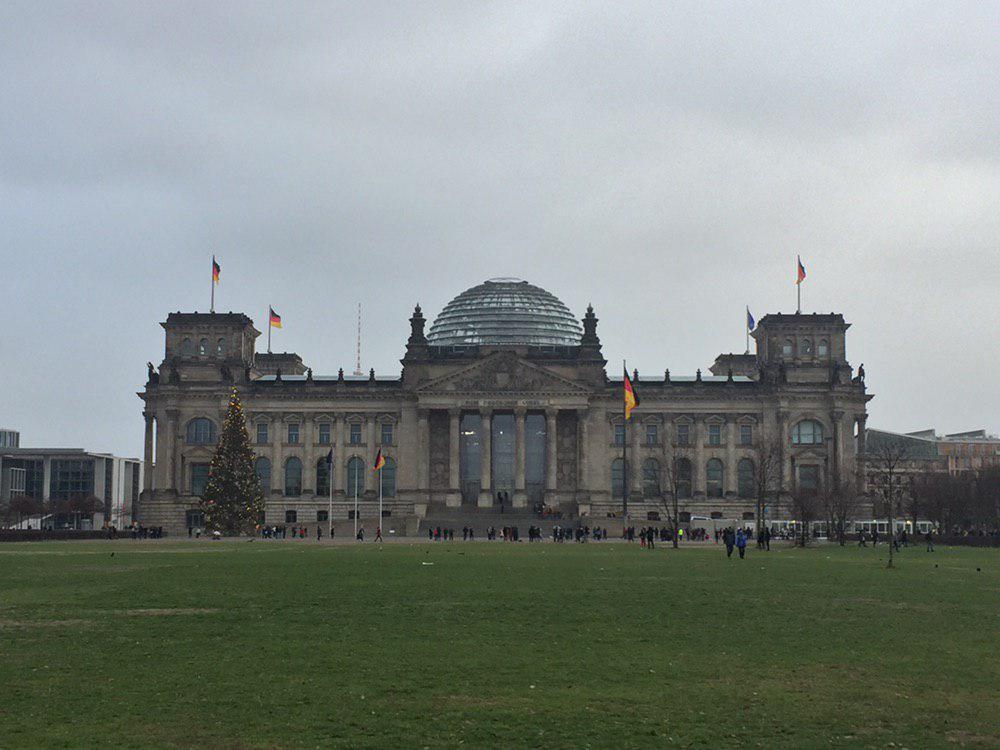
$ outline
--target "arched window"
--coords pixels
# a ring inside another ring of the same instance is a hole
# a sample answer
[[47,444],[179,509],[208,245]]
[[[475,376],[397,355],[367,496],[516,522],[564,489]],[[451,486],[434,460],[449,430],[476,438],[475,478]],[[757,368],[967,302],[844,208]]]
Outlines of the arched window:
[[748,458],[739,459],[738,466],[738,493],[740,498],[750,498],[754,496],[755,492],[755,471],[754,462]]
[[678,499],[690,499],[692,495],[692,465],[689,459],[683,458],[678,458],[675,464],[675,491]]
[[624,464],[622,458],[617,458],[612,461],[611,468],[611,489],[613,498],[622,498],[624,494]]
[[793,352],[793,344],[791,339],[786,339],[782,346],[782,352],[783,356],[787,357],[791,357]]
[[208,339],[202,338],[199,342],[199,356],[206,356],[208,352]]
[[708,497],[717,498],[723,497],[723,488],[724,470],[722,460],[715,458],[711,458],[706,465],[706,489]]
[[254,464],[254,470],[260,484],[261,488],[265,495],[269,494],[271,487],[271,461],[267,458],[262,456],[257,458]]
[[653,498],[661,496],[660,471],[660,464],[656,459],[650,458],[644,461],[642,466],[643,478],[643,496]]
[[184,338],[181,345],[181,356],[189,357],[193,355],[193,346],[192,342],[190,338]]
[[356,456],[350,459],[347,464],[346,479],[347,498],[360,497],[364,492],[365,481],[364,476],[365,469],[363,459]]
[[302,492],[302,463],[300,459],[293,456],[286,461],[285,468],[285,487],[284,492],[285,496],[296,497],[300,496]]
[[812,444],[821,444],[823,441],[823,428],[821,424],[814,420],[803,420],[795,425],[792,432],[792,443],[805,445]]
[[821,339],[818,346],[818,355],[821,357],[826,357],[829,352],[829,345],[827,339]]
[[394,498],[396,494],[396,463],[393,458],[386,457],[384,465],[380,471],[382,497],[386,498]]
[[186,442],[193,445],[214,444],[217,439],[217,430],[214,422],[206,418],[195,418],[188,423],[186,431]]
[[316,461],[316,494],[322,496],[329,496],[330,490],[329,463],[325,455]]
[[813,342],[811,338],[806,338],[803,345],[805,355],[810,356],[813,354]]
[[225,342],[225,338],[218,338],[216,348],[216,353],[217,357],[224,357],[226,349]]

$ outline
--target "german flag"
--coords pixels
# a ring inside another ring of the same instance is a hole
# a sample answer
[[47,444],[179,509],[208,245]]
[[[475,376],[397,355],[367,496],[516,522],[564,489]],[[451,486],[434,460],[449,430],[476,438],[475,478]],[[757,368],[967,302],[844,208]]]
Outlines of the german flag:
[[269,307],[269,323],[271,327],[281,329],[282,327],[282,323],[281,316]]
[[639,405],[640,401],[639,397],[626,369],[624,369],[624,378],[623,382],[624,390],[625,420],[629,419],[633,409]]
[[213,282],[217,284],[219,283],[221,274],[221,267],[213,254],[212,261],[212,272]]
[[803,265],[799,256],[797,256],[797,279],[796,284],[798,285],[802,283],[806,278],[806,270]]
[[374,463],[373,472],[377,472],[385,465],[386,461],[380,449],[379,449]]

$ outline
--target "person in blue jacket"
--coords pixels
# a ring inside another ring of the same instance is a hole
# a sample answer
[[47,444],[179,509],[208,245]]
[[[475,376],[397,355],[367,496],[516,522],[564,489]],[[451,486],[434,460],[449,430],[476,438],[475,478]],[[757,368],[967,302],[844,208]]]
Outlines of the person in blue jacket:
[[741,559],[745,559],[745,554],[747,542],[747,538],[744,530],[741,527],[736,533],[736,546],[738,550],[739,556]]

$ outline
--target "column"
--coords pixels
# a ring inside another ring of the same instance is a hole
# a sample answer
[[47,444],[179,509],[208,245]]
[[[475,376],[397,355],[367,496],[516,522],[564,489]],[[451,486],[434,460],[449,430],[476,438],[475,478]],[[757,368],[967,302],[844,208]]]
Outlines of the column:
[[589,446],[589,426],[588,421],[589,409],[582,408],[577,410],[578,472],[577,493],[585,493],[588,503],[591,486],[589,477],[590,463],[588,454]]
[[704,415],[696,415],[693,425],[694,455],[692,477],[692,497],[703,499],[707,496],[705,456],[704,445],[706,438],[704,432]]
[[367,436],[366,440],[368,453],[368,457],[365,464],[368,465],[375,460],[377,448],[376,437],[376,423],[377,419],[375,414],[369,414],[365,416],[367,431]]
[[526,455],[525,422],[526,414],[525,409],[515,409],[515,490],[512,502],[515,507],[526,507],[527,502],[525,474],[526,470]]
[[643,496],[644,485],[642,479],[642,472],[641,468],[643,459],[640,454],[640,434],[643,428],[638,418],[634,417],[626,421],[626,437],[629,441],[627,460],[629,499],[630,506],[634,500]]
[[549,408],[546,412],[546,482],[545,486],[547,494],[554,493],[557,489],[557,422],[558,410]]
[[[311,489],[312,494],[316,494],[318,482],[315,481],[317,477],[316,468],[315,443],[317,438],[316,427],[313,414],[304,414],[301,426],[300,440],[303,441],[303,496],[306,489]],[[309,484],[313,485],[309,488]]]
[[779,455],[779,468],[778,477],[779,483],[778,494],[779,500],[784,493],[790,488],[789,482],[790,472],[787,465],[788,461],[788,443],[789,439],[787,426],[788,414],[786,411],[778,411],[777,415],[777,429],[778,433],[777,438],[780,452]]
[[335,493],[342,490],[346,491],[346,480],[342,485],[339,481],[340,476],[337,470],[338,466],[343,466],[346,473],[345,458],[346,452],[344,446],[344,420],[343,415],[337,414],[333,414],[333,424],[332,447],[334,454],[333,466],[331,472],[330,480]]
[[460,425],[461,413],[459,409],[449,409],[449,488],[446,498],[446,502],[448,506],[456,507],[460,506],[462,501],[460,471]]
[[145,421],[144,456],[143,479],[143,490],[150,491],[153,485],[153,474],[152,470],[154,459],[153,453],[154,417],[150,412],[144,410],[143,414]]
[[841,453],[842,427],[841,421],[844,415],[843,411],[837,410],[831,411],[830,416],[833,427],[831,465],[832,463],[832,488],[837,491],[841,485],[841,477],[842,457]]
[[737,438],[736,427],[736,415],[726,415],[726,456],[724,474],[724,497],[737,496],[738,482],[738,473],[736,453]]
[[177,490],[176,476],[177,454],[177,428],[179,413],[178,409],[167,409],[167,425],[165,446],[166,470],[165,477],[164,488],[170,490]]
[[866,491],[866,482],[865,467],[867,462],[866,449],[866,426],[867,414],[862,414],[856,418],[858,434],[857,441],[857,454],[855,458],[856,464],[855,492],[860,495]]
[[481,463],[480,467],[481,479],[481,489],[479,501],[479,505],[483,507],[493,507],[493,497],[491,487],[491,412],[482,412],[481,418],[480,453]]
[[425,492],[429,489],[429,445],[430,441],[429,430],[429,410],[425,409],[418,409],[417,464],[418,489]]
[[284,491],[284,442],[287,437],[287,426],[283,420],[283,414],[275,414],[275,419],[272,423],[273,431],[270,436],[271,440],[272,465],[271,480],[271,492],[283,495]]

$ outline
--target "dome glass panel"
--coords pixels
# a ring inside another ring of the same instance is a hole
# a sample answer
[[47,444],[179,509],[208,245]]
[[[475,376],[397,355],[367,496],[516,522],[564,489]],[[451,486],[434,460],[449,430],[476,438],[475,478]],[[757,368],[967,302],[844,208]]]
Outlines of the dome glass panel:
[[428,337],[429,344],[436,346],[489,345],[496,346],[580,346],[582,326],[561,301],[545,290],[518,279],[496,278],[466,290],[448,303],[432,325]]

